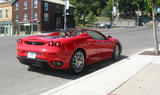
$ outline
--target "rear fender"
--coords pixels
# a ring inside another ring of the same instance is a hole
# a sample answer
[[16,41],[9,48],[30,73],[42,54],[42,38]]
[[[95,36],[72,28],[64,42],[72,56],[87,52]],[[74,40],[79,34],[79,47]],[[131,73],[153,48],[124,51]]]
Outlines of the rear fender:
[[112,41],[114,44],[114,45],[118,44],[120,47],[120,55],[122,52],[122,45],[120,41],[116,39],[112,38],[108,40]]

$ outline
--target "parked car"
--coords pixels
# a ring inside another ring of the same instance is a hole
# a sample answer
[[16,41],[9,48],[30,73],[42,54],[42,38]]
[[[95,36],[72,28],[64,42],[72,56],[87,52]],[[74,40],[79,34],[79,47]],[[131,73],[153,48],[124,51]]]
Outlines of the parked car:
[[67,70],[75,74],[81,73],[85,66],[109,58],[118,59],[122,51],[122,47],[120,42],[116,39],[115,39],[110,36],[107,37],[98,31],[97,30],[85,29],[71,29],[67,31],[60,31],[56,32],[46,35],[40,35],[25,37],[17,40],[17,57],[20,62],[20,63],[28,65],[29,67],[40,66],[48,66],[55,69],[62,69]]
[[103,28],[103,29],[107,28],[111,28],[111,25],[107,24],[102,24],[104,23],[100,24],[99,23],[98,28]]

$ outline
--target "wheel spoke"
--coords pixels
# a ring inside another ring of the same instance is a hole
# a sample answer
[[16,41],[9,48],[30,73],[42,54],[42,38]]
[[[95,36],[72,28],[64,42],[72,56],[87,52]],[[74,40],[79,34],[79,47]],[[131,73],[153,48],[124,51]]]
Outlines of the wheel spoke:
[[120,52],[119,47],[117,44],[114,49],[114,58],[117,59],[118,59],[119,55]]
[[79,52],[77,52],[74,56],[72,62],[72,66],[76,73],[77,72],[81,72],[82,68],[83,70],[84,64],[84,57],[83,53]]

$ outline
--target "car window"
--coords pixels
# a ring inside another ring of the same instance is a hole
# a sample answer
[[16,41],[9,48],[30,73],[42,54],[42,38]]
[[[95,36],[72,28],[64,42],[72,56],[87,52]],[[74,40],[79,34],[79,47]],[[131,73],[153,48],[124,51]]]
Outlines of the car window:
[[106,38],[101,34],[95,31],[87,31],[87,32],[93,39],[100,40],[105,40]]

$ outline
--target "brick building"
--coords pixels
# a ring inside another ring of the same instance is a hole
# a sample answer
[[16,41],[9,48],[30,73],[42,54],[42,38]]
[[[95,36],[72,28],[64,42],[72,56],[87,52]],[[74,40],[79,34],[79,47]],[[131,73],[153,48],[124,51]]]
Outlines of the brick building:
[[12,10],[11,1],[9,0],[1,0],[0,3],[0,35],[12,35]]
[[[52,32],[59,28],[63,29],[64,25],[64,19],[63,15],[65,2],[62,0],[14,0],[12,3],[12,9],[13,19],[12,17],[13,23],[13,30],[14,34],[20,35],[23,34],[31,34],[32,29],[33,29],[33,33],[42,32]],[[70,7],[68,11],[69,15],[67,15],[67,27],[71,28],[75,27],[73,16],[74,7],[71,4]]]

